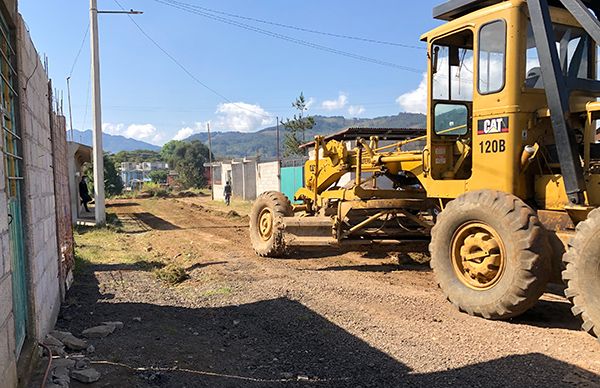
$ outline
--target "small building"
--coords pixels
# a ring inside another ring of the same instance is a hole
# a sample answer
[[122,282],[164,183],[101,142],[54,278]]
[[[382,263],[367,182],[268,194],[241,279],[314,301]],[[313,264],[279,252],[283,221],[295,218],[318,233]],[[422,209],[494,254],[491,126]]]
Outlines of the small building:
[[229,161],[217,162],[210,164],[205,164],[211,171],[212,188],[213,198],[216,200],[224,200],[224,189],[226,182],[230,182],[232,187],[232,197],[248,201],[256,200],[257,196],[266,191],[277,191],[280,189],[279,178],[280,180],[279,162],[275,161],[259,162],[255,159],[246,158],[242,159],[234,159]]
[[120,168],[121,179],[125,188],[129,190],[134,189],[134,183],[143,182],[149,182],[152,180],[149,176],[150,172],[160,170],[168,170],[169,164],[161,161],[156,161],[154,162],[122,162]]

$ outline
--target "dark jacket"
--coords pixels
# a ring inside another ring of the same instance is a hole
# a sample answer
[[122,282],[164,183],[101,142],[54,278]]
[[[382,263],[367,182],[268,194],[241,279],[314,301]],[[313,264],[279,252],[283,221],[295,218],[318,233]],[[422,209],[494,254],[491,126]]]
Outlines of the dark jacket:
[[89,194],[88,187],[86,182],[82,180],[79,184],[79,193],[80,197],[83,202],[90,202],[91,200],[91,198]]
[[232,188],[230,184],[226,184],[224,188],[224,195],[231,195],[232,191]]

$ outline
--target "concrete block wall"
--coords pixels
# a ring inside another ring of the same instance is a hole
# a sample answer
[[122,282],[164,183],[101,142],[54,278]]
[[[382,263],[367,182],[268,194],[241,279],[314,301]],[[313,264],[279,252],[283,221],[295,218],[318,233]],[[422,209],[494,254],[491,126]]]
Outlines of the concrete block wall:
[[53,168],[50,116],[50,106],[48,92],[48,78],[23,21],[19,15],[17,26],[17,57],[19,65],[20,123],[23,142],[24,164],[24,216],[26,249],[28,264],[29,296],[30,300],[31,335],[38,339],[43,338],[56,322],[60,305],[59,266]]
[[258,197],[262,192],[272,191],[280,191],[280,165],[278,161],[273,162],[257,163],[256,182],[256,193]]
[[65,297],[67,280],[71,277],[74,266],[74,242],[72,230],[71,197],[69,185],[68,150],[66,138],[66,120],[64,116],[53,114],[52,121],[52,160],[55,195],[55,202],[57,233],[57,239],[59,255],[59,283],[61,294],[61,300]]

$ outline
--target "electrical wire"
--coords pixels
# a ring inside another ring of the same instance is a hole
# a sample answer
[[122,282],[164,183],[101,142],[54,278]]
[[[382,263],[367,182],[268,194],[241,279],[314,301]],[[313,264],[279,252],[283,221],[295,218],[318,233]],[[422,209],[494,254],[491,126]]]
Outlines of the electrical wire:
[[86,96],[86,103],[85,108],[83,121],[81,129],[83,131],[85,131],[85,127],[87,119],[88,112],[90,103],[90,99],[91,79],[91,73],[88,73],[88,82]]
[[[155,40],[135,21],[131,15],[127,15],[129,19],[146,38],[152,43],[193,80],[200,85],[225,101],[241,109],[262,117],[272,119],[272,116],[261,113],[238,104],[234,102],[205,83],[200,80],[179,61],[165,49]],[[113,0],[122,10],[126,10],[119,2],[118,0]]]
[[51,349],[46,345],[39,341],[38,345],[45,349],[47,353],[48,357],[48,361],[43,378],[41,385],[41,388],[45,388],[47,383],[48,378],[52,363],[52,359],[53,355]]
[[244,29],[275,38],[322,51],[347,57],[357,60],[375,64],[421,74],[422,70],[385,61],[372,58],[366,56],[348,52],[296,38],[239,22],[195,9],[188,6],[179,5],[170,0],[152,0],[158,3],[190,13]]
[[83,39],[75,58],[68,76],[69,78],[72,77],[75,67],[81,54],[89,33],[89,27],[90,27],[89,23],[88,23]]
[[174,0],[170,1],[172,2],[184,6],[201,10],[208,12],[227,16],[260,23],[289,29],[299,31],[333,37],[365,42],[413,49],[426,50],[426,48],[422,46],[418,46],[386,41],[375,39],[365,38],[335,33],[327,32],[290,25],[256,18],[230,13],[196,5]]

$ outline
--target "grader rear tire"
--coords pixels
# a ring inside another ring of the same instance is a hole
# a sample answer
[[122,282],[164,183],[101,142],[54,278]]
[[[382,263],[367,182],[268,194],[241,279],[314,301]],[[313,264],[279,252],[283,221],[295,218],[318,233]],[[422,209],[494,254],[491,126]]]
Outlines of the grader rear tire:
[[550,276],[550,262],[542,257],[547,241],[544,231],[534,211],[517,197],[501,192],[484,190],[464,194],[448,204],[439,216],[431,234],[431,266],[441,289],[451,303],[465,313],[490,319],[506,319],[517,316],[532,307],[542,294]]
[[569,248],[563,257],[566,268],[563,273],[563,279],[567,286],[565,293],[573,304],[572,311],[574,315],[581,318],[583,329],[590,334],[600,338],[600,242],[598,238],[600,234],[600,209],[596,209],[590,213],[587,220],[578,224],[575,236],[569,244]]
[[283,225],[281,219],[282,217],[293,216],[292,206],[288,198],[282,193],[273,191],[269,191],[262,194],[258,197],[253,206],[250,216],[250,234],[252,246],[258,255],[264,257],[282,257],[285,253],[285,243],[283,237]]

